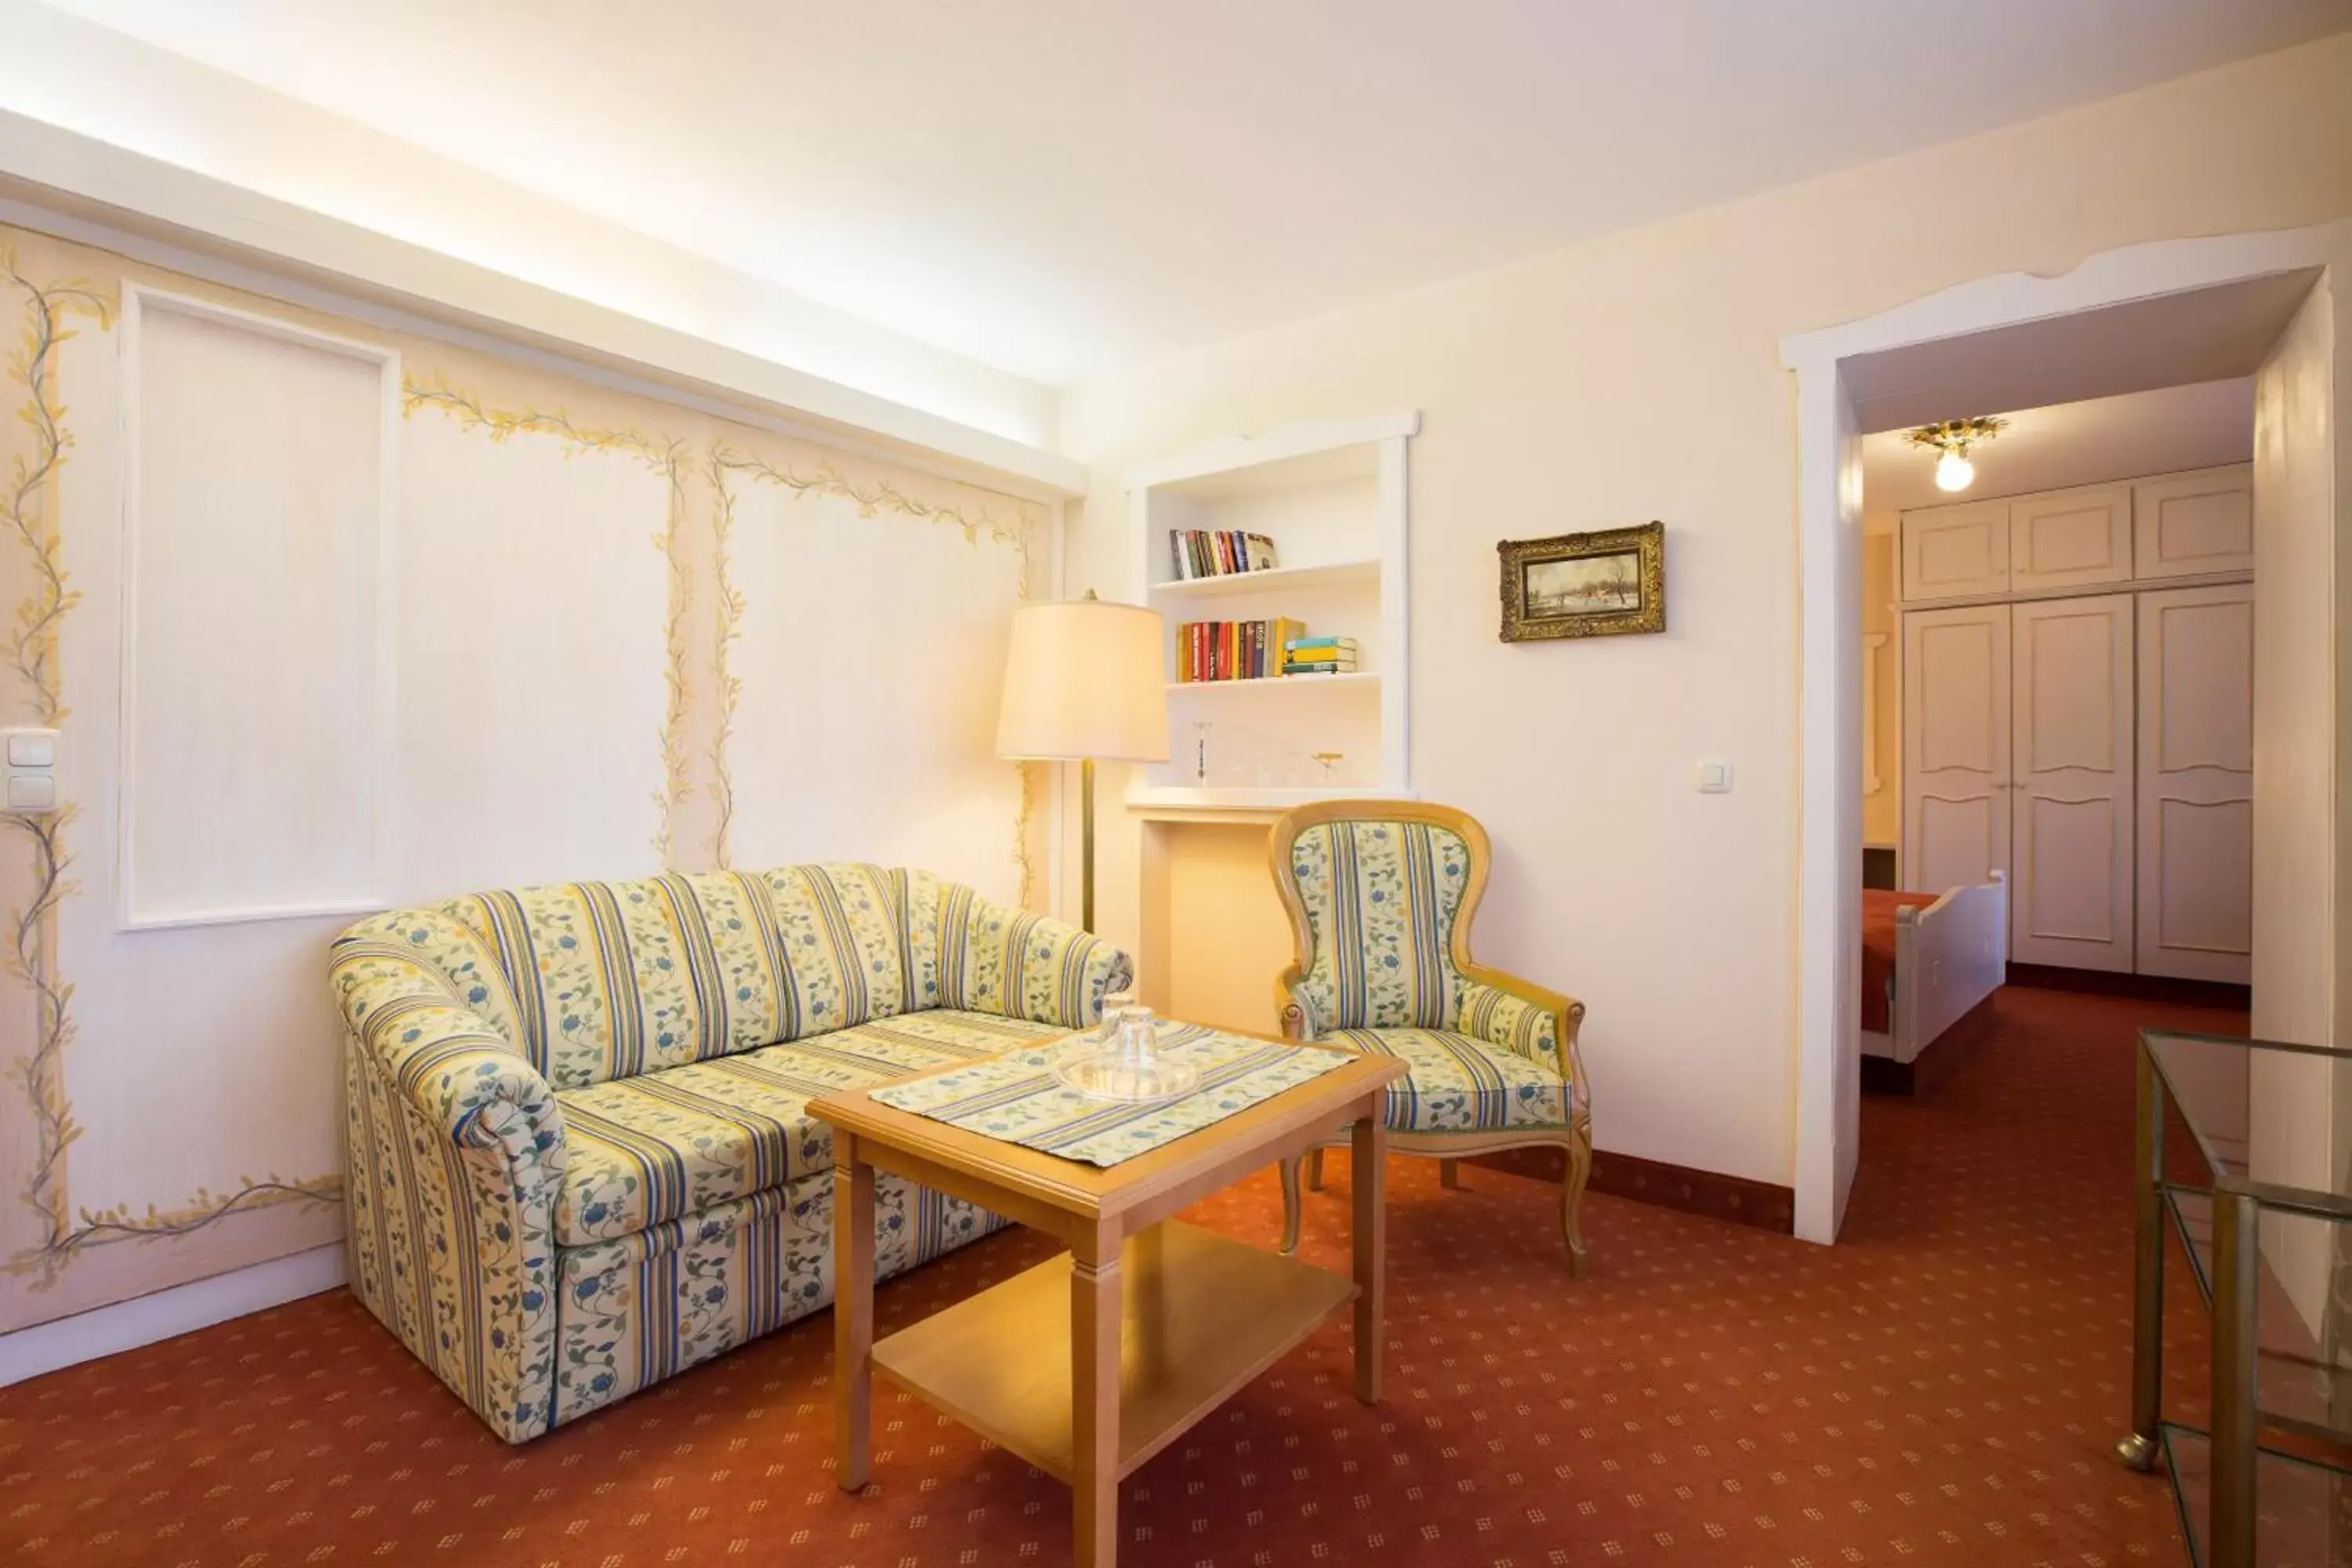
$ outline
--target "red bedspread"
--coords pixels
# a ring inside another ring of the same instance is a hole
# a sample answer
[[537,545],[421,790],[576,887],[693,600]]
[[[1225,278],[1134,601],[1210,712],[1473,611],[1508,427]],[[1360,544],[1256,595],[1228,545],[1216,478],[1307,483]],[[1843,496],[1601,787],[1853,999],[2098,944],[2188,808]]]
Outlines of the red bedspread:
[[1884,1034],[1891,1030],[1890,981],[1895,968],[1896,913],[1902,908],[1924,908],[1933,904],[1939,894],[1864,889],[1861,1023],[1862,1029]]

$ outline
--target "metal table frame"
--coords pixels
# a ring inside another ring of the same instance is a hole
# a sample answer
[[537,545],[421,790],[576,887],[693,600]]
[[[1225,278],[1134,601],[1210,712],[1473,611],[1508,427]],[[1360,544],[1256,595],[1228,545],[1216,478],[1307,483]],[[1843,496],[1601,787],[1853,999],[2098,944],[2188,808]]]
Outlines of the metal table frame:
[[[2352,1050],[2143,1028],[2137,1049],[2134,1342],[2131,1432],[2116,1446],[2118,1458],[2135,1470],[2151,1471],[2173,1432],[2206,1437],[2210,1446],[2210,1547],[2198,1560],[2204,1568],[2254,1568],[2257,1519],[2255,1492],[2259,1461],[2266,1452],[2309,1464],[2310,1457],[2265,1447],[2261,1436],[2266,1423],[2327,1440],[2352,1445],[2352,1429],[2265,1414],[2259,1408],[2257,1306],[2261,1277],[2260,1216],[2264,1209],[2352,1225],[2352,1199],[2328,1193],[2259,1182],[2231,1172],[2207,1130],[2200,1128],[2165,1072],[2155,1042],[2167,1038],[2352,1061]],[[2164,1218],[2170,1214],[2210,1316],[2210,1432],[2163,1418]],[[2210,1173],[2210,1186],[2168,1181],[2164,1171],[2167,1106],[2178,1105]],[[2210,1198],[2213,1260],[2210,1279],[2199,1265],[2196,1242],[2179,1201],[2184,1196]],[[2195,1557],[2197,1542],[2185,1495],[2181,1499],[2184,1531]],[[2352,1468],[2327,1465],[2336,1474],[2352,1476]]]

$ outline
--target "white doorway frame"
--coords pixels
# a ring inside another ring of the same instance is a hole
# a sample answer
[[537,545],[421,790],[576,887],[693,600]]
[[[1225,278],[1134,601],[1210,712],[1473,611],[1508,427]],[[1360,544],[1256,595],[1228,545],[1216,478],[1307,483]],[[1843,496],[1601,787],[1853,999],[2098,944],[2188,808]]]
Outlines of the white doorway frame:
[[2285,272],[2352,263],[2352,220],[2300,229],[2150,243],[2098,253],[2062,276],[2010,273],[1963,284],[1869,318],[1783,339],[1780,362],[1795,374],[1799,441],[1800,686],[1797,1025],[1798,1047],[1794,1177],[1794,1232],[1801,1239],[1831,1243],[1843,1216],[1859,1143],[1860,757],[1860,445],[1842,365],[1857,356]]

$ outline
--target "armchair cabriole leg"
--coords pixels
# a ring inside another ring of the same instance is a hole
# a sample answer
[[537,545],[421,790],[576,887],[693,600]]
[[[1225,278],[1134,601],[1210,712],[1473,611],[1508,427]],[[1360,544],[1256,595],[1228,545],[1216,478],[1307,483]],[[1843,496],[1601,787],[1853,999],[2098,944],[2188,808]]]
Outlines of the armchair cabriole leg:
[[1447,1190],[1459,1190],[1461,1185],[1459,1169],[1460,1161],[1447,1158],[1440,1161],[1441,1187]]
[[[1302,1204],[1300,1189],[1300,1156],[1295,1155],[1283,1158],[1278,1166],[1284,1205],[1283,1226],[1279,1251],[1286,1257],[1296,1253],[1300,1238],[1302,1217]],[[1319,1149],[1315,1153],[1319,1162]]]
[[1320,1145],[1309,1152],[1307,1157],[1307,1168],[1306,1185],[1307,1190],[1318,1192],[1324,1190],[1324,1150]]
[[1590,1176],[1592,1157],[1589,1129],[1568,1145],[1561,1195],[1561,1222],[1571,1279],[1583,1279],[1589,1272],[1589,1258],[1586,1245],[1581,1234],[1580,1219],[1581,1200]]

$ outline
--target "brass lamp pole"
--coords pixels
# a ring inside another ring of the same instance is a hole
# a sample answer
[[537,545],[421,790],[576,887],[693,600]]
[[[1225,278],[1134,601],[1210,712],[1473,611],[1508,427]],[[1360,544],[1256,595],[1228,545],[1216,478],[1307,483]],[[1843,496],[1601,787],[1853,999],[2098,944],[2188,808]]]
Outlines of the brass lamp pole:
[[1147,607],[1100,601],[1090,589],[1083,600],[1034,604],[1015,611],[1007,657],[996,752],[1004,760],[1076,761],[1081,764],[1082,881],[1081,926],[1095,931],[1096,764],[1097,761],[1164,761],[1170,755],[1166,710],[1167,657],[1163,617]]

